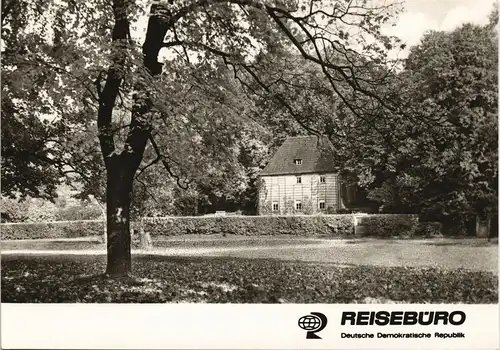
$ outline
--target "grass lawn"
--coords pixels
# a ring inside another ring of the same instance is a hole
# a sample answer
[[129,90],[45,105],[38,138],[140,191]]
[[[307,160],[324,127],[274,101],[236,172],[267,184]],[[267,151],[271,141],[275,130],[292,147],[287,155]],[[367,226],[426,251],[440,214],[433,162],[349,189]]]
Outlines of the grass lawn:
[[345,266],[330,263],[290,261],[274,259],[251,259],[227,257],[184,257],[139,255],[134,257],[133,267],[135,278],[107,279],[100,276],[105,266],[105,257],[101,255],[66,255],[44,256],[6,255],[2,257],[2,288],[1,292],[2,302],[42,302],[46,303],[73,302],[127,302],[162,303],[168,302],[253,303],[359,303],[382,302],[427,303],[498,303],[498,276],[493,273],[459,269],[450,273],[441,269],[417,267]]
[[[193,235],[186,236],[159,236],[153,237],[153,244],[155,248],[199,248],[222,247],[240,247],[267,246],[300,245],[317,244],[319,239],[293,236],[288,237],[284,236],[277,237],[239,236],[233,236],[211,235]],[[105,250],[105,244],[101,243],[98,237],[88,237],[85,239],[48,239],[26,240],[12,240],[2,241],[1,250],[89,250],[87,249],[101,250]]]
[[100,275],[105,270],[105,246],[96,239],[82,239],[2,241],[2,302],[132,302],[289,303],[363,303],[378,302],[429,303],[496,303],[498,299],[498,244],[478,239],[388,240],[364,239],[326,239],[297,237],[192,236],[154,238],[152,251],[135,253],[133,260],[134,277],[115,280],[109,280]]
[[[345,265],[357,265],[425,267],[433,267],[453,270],[459,268],[498,273],[498,244],[481,239],[442,239],[420,240],[379,239],[345,239],[311,238],[293,236],[285,237],[210,236],[191,235],[178,237],[154,237],[152,253],[159,255],[176,256],[201,256],[291,260],[312,262],[333,263]],[[84,240],[42,240],[2,241],[2,252],[14,253],[18,252],[29,253],[48,251],[58,254],[59,251],[72,251],[78,255],[84,251],[94,254],[105,254],[105,245],[99,242],[97,238]]]
[[287,246],[286,249],[270,246],[263,249],[229,249],[217,251],[207,251],[206,255],[213,256],[223,256],[243,258],[267,258],[316,262],[327,262],[341,264],[382,266],[393,267],[401,266],[418,267],[433,267],[452,270],[459,268],[481,271],[490,271],[498,274],[498,245],[489,243],[484,240],[390,240],[366,239],[368,240],[348,240],[326,241],[320,244],[305,246]]

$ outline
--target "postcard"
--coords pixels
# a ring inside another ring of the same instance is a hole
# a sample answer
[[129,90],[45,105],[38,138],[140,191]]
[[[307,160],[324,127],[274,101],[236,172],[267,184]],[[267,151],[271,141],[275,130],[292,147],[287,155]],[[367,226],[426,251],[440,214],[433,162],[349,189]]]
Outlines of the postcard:
[[1,31],[1,329],[2,349],[499,349],[498,264],[498,3],[490,0],[106,0],[87,1],[3,0]]

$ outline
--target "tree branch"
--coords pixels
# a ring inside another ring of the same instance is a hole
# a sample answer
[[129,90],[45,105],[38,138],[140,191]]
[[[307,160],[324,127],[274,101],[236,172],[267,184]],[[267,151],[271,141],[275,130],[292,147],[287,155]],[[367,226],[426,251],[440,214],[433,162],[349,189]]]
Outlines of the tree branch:
[[190,182],[188,180],[184,180],[185,185],[181,183],[181,181],[180,177],[174,174],[171,169],[170,166],[162,154],[160,149],[153,136],[151,134],[149,138],[149,139],[156,153],[157,157],[162,163],[165,168],[171,177],[175,179],[178,186],[183,189],[188,189],[189,187]]
[[112,5],[115,22],[112,32],[112,41],[116,49],[113,54],[112,59],[112,63],[109,67],[107,72],[105,84],[102,90],[99,100],[98,118],[97,122],[99,134],[99,139],[105,163],[108,168],[109,164],[109,159],[115,151],[114,137],[111,129],[112,125],[112,114],[123,78],[123,71],[127,55],[126,50],[127,41],[129,37],[129,22],[127,16],[128,9],[127,0],[114,0]]
[[157,163],[161,160],[161,157],[157,156],[157,158],[156,158],[148,164],[142,168],[140,170],[138,174],[134,176],[137,178],[145,171],[151,166]]

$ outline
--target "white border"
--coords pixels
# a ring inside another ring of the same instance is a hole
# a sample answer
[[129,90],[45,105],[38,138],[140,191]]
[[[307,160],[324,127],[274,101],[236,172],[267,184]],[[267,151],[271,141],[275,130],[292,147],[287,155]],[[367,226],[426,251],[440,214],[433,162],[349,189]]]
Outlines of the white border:
[[[370,349],[499,349],[499,304],[485,305],[395,304],[328,304],[296,304],[290,305],[240,304],[1,304],[1,332],[2,348],[17,349],[25,348],[50,349],[197,349],[205,348],[216,349]],[[462,326],[340,326],[341,311],[386,311],[464,311],[468,317]],[[341,339],[341,332],[351,333],[404,332],[463,332],[466,338],[450,339],[441,339],[433,337],[429,339]],[[298,318],[311,312],[321,312],[329,318],[325,329],[318,333],[323,338],[319,340],[305,339],[306,332],[297,326]]]

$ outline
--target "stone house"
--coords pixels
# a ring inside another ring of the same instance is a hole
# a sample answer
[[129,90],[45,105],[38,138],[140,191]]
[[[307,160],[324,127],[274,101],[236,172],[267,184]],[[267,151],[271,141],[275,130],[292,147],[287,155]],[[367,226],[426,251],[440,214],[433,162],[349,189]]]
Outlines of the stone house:
[[331,143],[325,138],[320,138],[316,136],[297,136],[287,138],[277,151],[259,176],[259,196],[258,211],[260,215],[274,214],[278,215],[291,214],[303,214],[334,213],[344,208],[341,197],[341,181],[338,169],[334,163],[333,150]]

